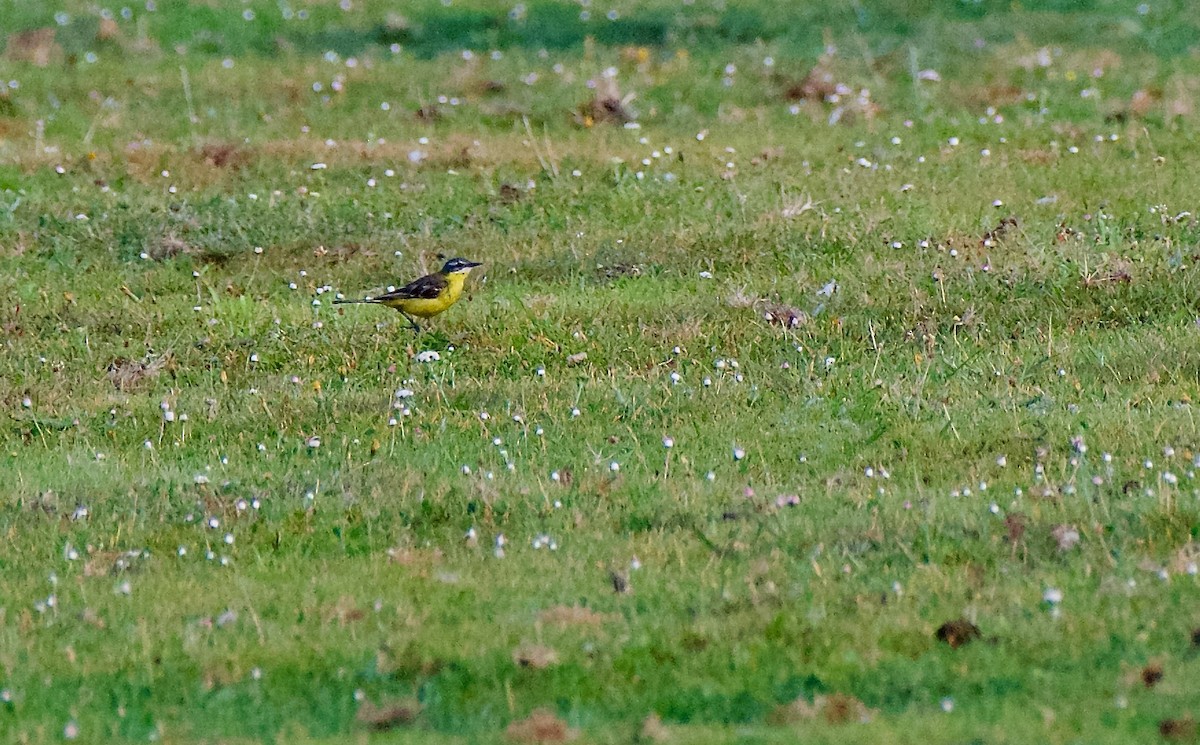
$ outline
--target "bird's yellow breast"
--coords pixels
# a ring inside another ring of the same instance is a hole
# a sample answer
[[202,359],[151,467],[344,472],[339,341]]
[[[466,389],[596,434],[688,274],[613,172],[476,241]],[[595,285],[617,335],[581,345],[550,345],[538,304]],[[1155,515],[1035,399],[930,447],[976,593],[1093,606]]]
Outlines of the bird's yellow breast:
[[410,315],[426,318],[440,314],[457,302],[462,295],[468,271],[446,274],[447,286],[436,298],[410,298],[401,300],[391,305]]

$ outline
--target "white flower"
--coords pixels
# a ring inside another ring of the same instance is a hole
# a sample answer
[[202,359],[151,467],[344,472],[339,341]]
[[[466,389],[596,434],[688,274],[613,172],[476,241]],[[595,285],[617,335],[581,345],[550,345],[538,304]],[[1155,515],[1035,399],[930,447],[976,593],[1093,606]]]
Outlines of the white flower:
[[1056,605],[1063,601],[1064,595],[1060,589],[1051,587],[1044,590],[1043,599],[1047,604]]
[[307,447],[314,449],[321,447],[321,440],[319,436],[313,435],[306,440]]
[[662,443],[664,447],[669,449],[673,447],[675,443],[672,437],[667,436],[663,438]]
[[418,363],[427,363],[440,360],[440,355],[437,351],[427,350],[418,353],[415,358]]
[[395,398],[400,399],[406,399],[411,397],[415,394],[412,390],[405,388],[401,388],[395,392]]
[[195,475],[193,480],[195,484],[200,485],[204,485],[209,483],[208,477],[202,474]]

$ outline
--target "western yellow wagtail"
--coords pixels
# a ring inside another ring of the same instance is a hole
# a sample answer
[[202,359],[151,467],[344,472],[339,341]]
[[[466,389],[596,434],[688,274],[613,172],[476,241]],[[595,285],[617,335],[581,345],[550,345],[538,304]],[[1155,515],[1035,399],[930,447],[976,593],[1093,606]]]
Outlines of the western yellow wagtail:
[[465,280],[473,268],[483,264],[460,258],[452,258],[446,262],[440,271],[421,277],[404,286],[376,297],[368,297],[360,299],[335,299],[333,304],[371,303],[383,305],[398,311],[409,321],[413,330],[417,332],[421,330],[413,317],[429,318],[444,312],[459,300],[463,292]]

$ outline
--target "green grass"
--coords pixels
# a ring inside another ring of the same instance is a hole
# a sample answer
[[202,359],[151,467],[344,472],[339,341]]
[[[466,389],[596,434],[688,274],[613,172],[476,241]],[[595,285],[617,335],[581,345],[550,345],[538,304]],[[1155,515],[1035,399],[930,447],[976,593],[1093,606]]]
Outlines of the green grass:
[[[1195,96],[1200,95],[1193,17],[1182,5],[1096,2],[795,4],[623,3],[529,3],[522,14],[490,0],[409,5],[355,1],[347,12],[334,3],[140,3],[110,26],[93,5],[0,2],[0,388],[0,729],[9,741],[206,742],[495,742],[537,708],[551,711],[584,742],[653,741],[641,723],[655,713],[670,742],[1114,743],[1155,741],[1163,722],[1200,715],[1196,561],[1200,561],[1200,433],[1196,421],[1200,352]],[[463,301],[417,336],[386,309],[329,303],[435,269],[442,254],[484,261]],[[638,126],[583,121],[607,68]],[[788,714],[788,704],[829,696],[870,708],[869,723]],[[416,701],[416,718],[379,733],[360,720],[363,702]],[[849,90],[836,103],[788,97],[816,64]],[[937,628],[960,617],[976,623],[982,637],[956,649],[938,640]],[[55,28],[53,42],[29,42],[36,28]]]

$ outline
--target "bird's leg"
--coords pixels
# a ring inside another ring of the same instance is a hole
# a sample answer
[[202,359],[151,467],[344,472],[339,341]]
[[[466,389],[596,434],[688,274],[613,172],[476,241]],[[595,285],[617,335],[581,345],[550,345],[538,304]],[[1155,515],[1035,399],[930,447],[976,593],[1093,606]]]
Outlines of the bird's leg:
[[415,320],[406,313],[401,310],[401,315],[408,321],[412,330],[417,333],[421,333],[421,328],[415,321]]

